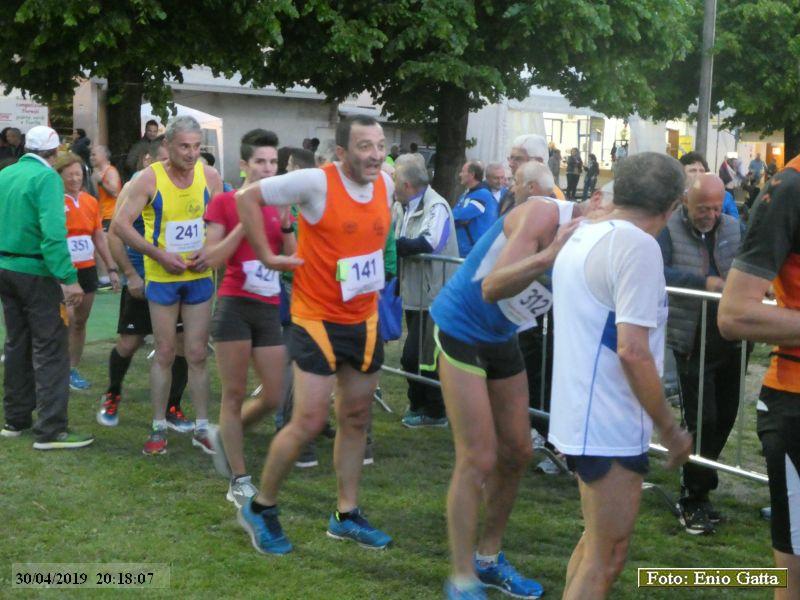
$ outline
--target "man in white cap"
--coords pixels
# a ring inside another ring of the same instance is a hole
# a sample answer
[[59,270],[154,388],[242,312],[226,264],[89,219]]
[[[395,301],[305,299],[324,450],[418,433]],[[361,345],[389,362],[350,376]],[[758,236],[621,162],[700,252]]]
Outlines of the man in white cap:
[[34,448],[42,450],[85,447],[94,441],[92,436],[70,432],[67,428],[69,365],[67,317],[66,305],[79,305],[83,295],[68,249],[62,177],[52,168],[59,144],[58,134],[49,127],[37,126],[29,130],[26,137],[25,153],[18,162],[0,172],[0,220],[4,225],[4,233],[0,240],[0,293],[6,325],[4,388],[3,404],[5,421],[0,437],[16,438],[32,426],[35,439]]

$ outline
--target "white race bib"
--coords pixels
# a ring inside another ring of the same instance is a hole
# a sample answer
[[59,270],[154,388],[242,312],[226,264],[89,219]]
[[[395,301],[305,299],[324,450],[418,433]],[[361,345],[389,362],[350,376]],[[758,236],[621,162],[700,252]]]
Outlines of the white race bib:
[[498,306],[509,321],[521,326],[528,325],[549,310],[552,305],[552,293],[538,281],[533,281],[525,290],[512,297],[498,301]]
[[250,260],[242,262],[242,268],[246,278],[243,287],[245,291],[262,296],[269,297],[278,295],[280,293],[279,272],[268,268],[262,264],[259,260]]
[[94,246],[93,241],[90,235],[78,235],[68,237],[67,242],[72,262],[77,263],[89,261],[94,259]]
[[346,302],[358,295],[381,290],[385,284],[383,250],[379,250],[370,254],[340,259],[337,263],[337,270],[336,277],[341,286],[343,301]]
[[175,253],[190,252],[200,250],[204,242],[204,224],[202,218],[183,221],[171,221],[166,224],[166,251]]

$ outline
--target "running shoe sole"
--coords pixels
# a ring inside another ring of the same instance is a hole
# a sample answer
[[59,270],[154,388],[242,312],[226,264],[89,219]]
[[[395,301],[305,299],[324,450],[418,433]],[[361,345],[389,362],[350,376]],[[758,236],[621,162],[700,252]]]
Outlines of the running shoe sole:
[[193,424],[191,426],[187,426],[177,425],[167,419],[167,427],[170,429],[179,433],[186,433],[193,432],[195,428]]
[[68,449],[77,449],[91,445],[94,441],[93,437],[92,439],[86,440],[79,442],[61,442],[57,441],[47,442],[34,442],[33,448],[39,450]]
[[495,589],[499,591],[507,596],[515,598],[526,599],[532,599],[534,600],[542,597],[545,594],[541,594],[536,596],[532,596],[515,594],[501,587],[494,584],[488,584],[481,582],[482,587]]
[[713,529],[709,530],[704,528],[691,528],[687,526],[685,518],[682,515],[679,519],[680,524],[684,527],[684,529],[688,534],[693,535],[698,535],[709,534],[714,533]]
[[330,538],[341,541],[351,541],[356,543],[360,546],[366,549],[373,550],[382,550],[387,548],[391,542],[388,543],[382,546],[378,546],[368,545],[349,537],[337,535],[326,529],[326,535]]
[[401,421],[402,425],[409,429],[435,428],[449,428],[449,422],[446,422],[438,424],[425,424],[415,425],[406,423]]
[[214,456],[217,453],[212,449],[207,448],[205,445],[193,438],[192,441],[192,445],[201,448],[206,454]]
[[260,547],[256,539],[256,534],[251,526],[243,516],[240,509],[237,512],[237,522],[243,527],[250,537],[251,543],[255,550],[261,554],[272,556],[280,556],[283,554],[267,552]]
[[105,421],[100,413],[98,413],[96,417],[98,424],[108,427],[116,427],[118,424],[118,418],[117,420],[113,422],[109,422]]
[[302,469],[317,467],[319,464],[318,460],[313,460],[315,461],[299,461],[295,462],[295,466]]
[[17,438],[21,436],[23,432],[24,431],[17,431],[2,429],[4,430],[0,430],[0,437],[11,438]]
[[81,392],[89,390],[90,388],[89,386],[85,387],[80,387],[74,386],[71,382],[69,386],[71,390]]

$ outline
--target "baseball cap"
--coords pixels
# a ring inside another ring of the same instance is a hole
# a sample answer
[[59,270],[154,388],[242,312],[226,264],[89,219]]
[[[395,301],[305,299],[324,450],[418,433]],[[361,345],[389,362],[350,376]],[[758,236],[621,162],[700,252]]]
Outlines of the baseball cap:
[[25,140],[25,148],[37,151],[44,151],[54,149],[58,147],[60,143],[59,137],[56,131],[49,127],[45,126],[35,126],[27,132]]

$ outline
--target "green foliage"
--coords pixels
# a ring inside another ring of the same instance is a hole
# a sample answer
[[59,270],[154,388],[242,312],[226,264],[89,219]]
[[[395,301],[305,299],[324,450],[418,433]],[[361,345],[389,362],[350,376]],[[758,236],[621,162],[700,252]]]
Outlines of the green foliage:
[[[398,0],[381,2],[308,0],[298,3],[299,18],[279,17],[284,38],[292,42],[268,49],[263,71],[247,73],[260,83],[271,82],[283,88],[305,81],[337,101],[365,88],[395,117],[406,120],[428,121],[435,115],[441,89],[447,85],[469,92],[468,106],[474,109],[501,97],[524,98],[533,84],[560,90],[575,104],[592,106],[610,115],[656,114],[660,103],[653,86],[671,61],[684,58],[693,47],[695,8],[690,0],[630,0],[597,2],[586,0],[540,0],[532,3],[507,0]],[[686,106],[669,108],[677,115]]]

